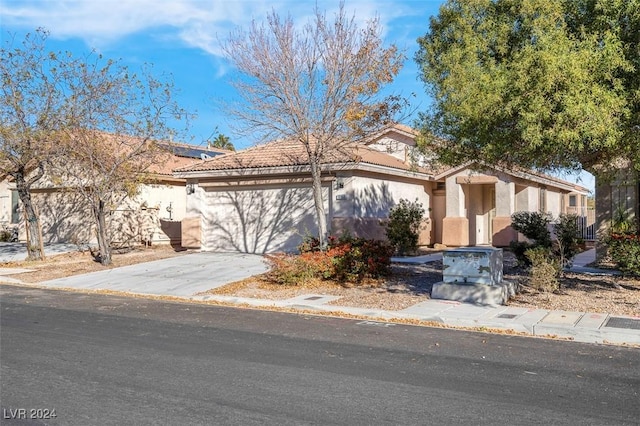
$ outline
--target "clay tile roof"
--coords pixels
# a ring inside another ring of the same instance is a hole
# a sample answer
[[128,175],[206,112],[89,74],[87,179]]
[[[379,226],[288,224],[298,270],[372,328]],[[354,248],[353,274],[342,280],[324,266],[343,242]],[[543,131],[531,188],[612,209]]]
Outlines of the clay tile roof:
[[[215,157],[193,165],[181,168],[177,172],[211,171],[218,170],[253,169],[265,168],[306,166],[308,162],[306,153],[302,145],[298,141],[282,140],[252,147],[244,150]],[[342,149],[330,152],[325,158],[324,164],[349,164],[364,163],[388,167],[403,170],[415,170],[412,166],[403,162],[392,156],[360,144],[350,144]],[[426,173],[425,169],[416,171]]]
[[176,156],[166,152],[166,155],[162,155],[159,159],[159,161],[155,162],[148,168],[147,172],[162,175],[167,175],[171,177],[173,170],[180,168],[189,166],[204,161],[200,159],[189,158]]

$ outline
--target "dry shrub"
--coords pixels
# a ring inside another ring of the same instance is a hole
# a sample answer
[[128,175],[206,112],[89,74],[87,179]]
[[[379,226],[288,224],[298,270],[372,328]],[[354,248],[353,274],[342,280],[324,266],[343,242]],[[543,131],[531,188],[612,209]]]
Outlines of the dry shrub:
[[536,247],[527,250],[525,254],[531,263],[529,270],[529,285],[536,290],[544,292],[553,292],[559,290],[560,284],[558,279],[560,271],[560,266],[557,260],[554,259],[549,249],[542,247]]

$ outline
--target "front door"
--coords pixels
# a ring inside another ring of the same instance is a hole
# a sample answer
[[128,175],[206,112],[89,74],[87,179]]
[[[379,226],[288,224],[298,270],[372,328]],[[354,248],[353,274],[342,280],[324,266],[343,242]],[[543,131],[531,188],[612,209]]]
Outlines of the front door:
[[476,245],[481,245],[488,244],[487,238],[486,221],[486,217],[483,213],[482,215],[476,215],[476,221],[475,219],[476,227]]

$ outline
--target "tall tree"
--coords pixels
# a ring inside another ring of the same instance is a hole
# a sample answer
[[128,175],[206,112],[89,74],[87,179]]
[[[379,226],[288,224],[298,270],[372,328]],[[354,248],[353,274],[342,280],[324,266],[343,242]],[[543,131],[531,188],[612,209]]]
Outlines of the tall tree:
[[15,39],[9,38],[0,49],[0,71],[2,82],[0,89],[0,165],[3,174],[13,177],[24,212],[26,234],[28,238],[27,250],[28,260],[40,260],[44,258],[40,221],[31,196],[31,187],[43,177],[47,160],[59,134],[61,126],[64,107],[64,96],[59,85],[59,74],[50,70],[56,70],[59,65],[58,56],[45,52],[45,43],[48,33],[41,29],[32,34],[28,34],[21,44],[14,46]]
[[143,68],[138,75],[118,62],[91,54],[79,62],[65,62],[64,73],[68,95],[63,131],[66,137],[58,151],[63,151],[64,163],[57,161],[52,164],[52,171],[84,198],[90,207],[96,227],[100,260],[103,265],[111,264],[111,239],[109,223],[109,216],[127,196],[131,197],[137,193],[139,185],[147,181],[147,172],[152,165],[162,161],[167,152],[159,148],[155,141],[174,138],[176,131],[167,124],[188,118],[188,114],[177,105],[172,96],[173,86],[169,79],[159,79],[153,76],[150,68]]
[[621,1],[597,0],[449,0],[442,6],[438,15],[431,18],[428,33],[417,41],[420,47],[415,58],[420,67],[420,75],[435,99],[430,111],[420,114],[419,124],[423,132],[423,147],[446,164],[459,164],[466,161],[483,160],[489,163],[513,164],[546,170],[584,168],[601,172],[622,155],[640,169],[640,52],[639,48],[640,10],[638,0]]
[[229,59],[242,76],[233,83],[242,101],[230,111],[239,121],[242,132],[257,135],[262,140],[285,139],[298,141],[306,153],[312,179],[312,190],[321,247],[325,246],[327,230],[321,179],[323,163],[328,155],[391,123],[403,104],[399,96],[380,97],[380,91],[385,84],[391,82],[400,70],[404,57],[395,46],[383,47],[378,19],[368,22],[362,30],[358,28],[353,18],[348,17],[341,3],[333,21],[328,20],[325,13],[316,8],[314,18],[299,29],[290,17],[282,20],[274,11],[268,15],[266,25],[253,22],[248,32],[240,31],[231,34],[223,47]]
[[111,250],[107,218],[125,196],[135,193],[147,169],[156,159],[160,152],[153,141],[172,138],[176,133],[166,124],[187,117],[172,99],[172,84],[152,76],[147,67],[137,75],[117,61],[107,60],[92,53],[77,58],[67,52],[47,52],[45,44],[48,33],[42,29],[26,37],[21,47],[14,48],[10,43],[2,49],[2,95],[0,100],[1,126],[0,164],[5,172],[14,178],[25,213],[27,230],[30,237],[29,258],[40,259],[43,254],[37,250],[40,240],[38,218],[31,199],[30,187],[47,173],[50,178],[63,182],[83,196],[89,206],[96,225],[100,259],[103,264],[111,264]]

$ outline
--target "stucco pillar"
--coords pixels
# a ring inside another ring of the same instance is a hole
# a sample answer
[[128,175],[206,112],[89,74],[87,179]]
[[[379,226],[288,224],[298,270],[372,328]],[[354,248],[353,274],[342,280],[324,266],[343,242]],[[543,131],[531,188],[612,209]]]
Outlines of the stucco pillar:
[[200,248],[202,243],[201,238],[201,217],[184,217],[181,222],[181,246],[185,248]]
[[596,218],[595,222],[596,238],[596,260],[599,261],[607,255],[607,246],[602,242],[602,238],[608,234],[610,227],[610,223],[613,216],[612,199],[612,185],[596,181],[595,195],[596,205]]
[[496,214],[492,221],[492,228],[493,232],[492,239],[492,245],[499,247],[508,246],[510,242],[517,239],[517,233],[511,228],[511,216],[515,211],[516,198],[515,191],[515,184],[512,182],[507,182],[500,180],[495,185],[495,198]]
[[466,217],[465,196],[462,186],[456,182],[456,176],[453,176],[446,179],[446,217]]
[[449,246],[469,246],[469,221],[466,216],[467,212],[465,206],[465,196],[462,185],[456,182],[456,175],[446,179],[446,216],[443,220],[442,225],[442,244]]
[[469,246],[469,220],[465,217],[445,217],[443,220],[443,225],[442,234],[443,244],[447,246]]

